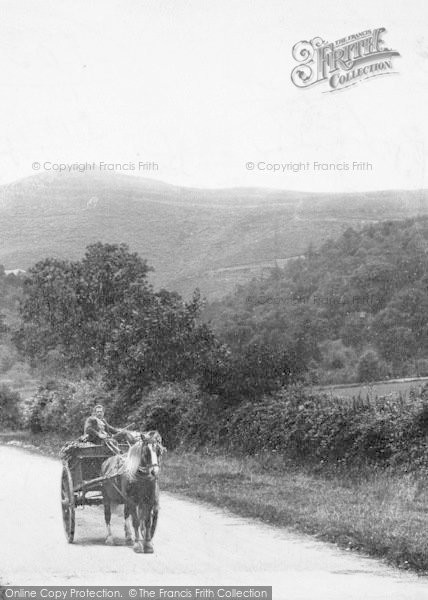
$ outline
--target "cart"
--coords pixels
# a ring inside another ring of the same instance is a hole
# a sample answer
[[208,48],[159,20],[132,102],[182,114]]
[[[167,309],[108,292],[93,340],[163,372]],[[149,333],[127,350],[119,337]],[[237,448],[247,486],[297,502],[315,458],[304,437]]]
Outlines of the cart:
[[[61,503],[64,529],[67,541],[73,543],[75,531],[75,510],[77,506],[84,506],[99,505],[103,503],[102,489],[103,483],[107,478],[100,476],[102,463],[113,455],[105,445],[97,445],[87,442],[82,442],[67,449],[67,456],[62,458],[63,464],[61,479]],[[120,451],[124,453],[129,449],[129,444],[119,444]]]

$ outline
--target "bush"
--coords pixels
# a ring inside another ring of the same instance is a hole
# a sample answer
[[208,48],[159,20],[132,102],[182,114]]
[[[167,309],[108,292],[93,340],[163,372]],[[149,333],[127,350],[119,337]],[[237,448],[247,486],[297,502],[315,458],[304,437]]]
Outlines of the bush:
[[202,394],[195,383],[170,383],[152,389],[145,398],[141,399],[136,407],[129,417],[129,422],[135,422],[141,429],[146,430],[157,429],[162,436],[165,445],[169,448],[175,448],[181,445],[196,447],[211,443],[217,438],[216,429],[211,418],[213,411],[214,398]]
[[408,399],[380,398],[355,401],[331,398],[321,394],[311,394],[299,386],[291,387],[270,396],[266,396],[259,402],[247,402],[235,407],[224,408],[214,397],[202,396],[194,384],[178,385],[168,384],[152,390],[129,417],[147,429],[158,429],[171,449],[178,446],[193,447],[217,445],[227,450],[250,455],[266,452],[275,453],[299,462],[356,465],[371,463],[381,466],[400,465],[407,470],[418,468],[428,469],[428,453],[425,442],[428,425],[428,389],[417,396],[414,392]]
[[295,388],[286,390],[257,404],[244,404],[231,416],[228,437],[230,447],[249,454],[253,454],[266,450],[280,453],[289,458],[306,462],[336,462],[348,464],[374,463],[384,466],[401,464],[408,470],[421,467],[428,468],[428,451],[425,444],[428,418],[428,393],[424,392],[418,397],[413,396],[407,400],[386,398],[379,398],[373,401],[356,403],[340,399],[330,399],[326,396],[307,394],[303,389]]
[[10,429],[18,429],[21,425],[20,403],[21,398],[19,393],[11,390],[8,386],[2,385],[0,388],[0,427]]
[[357,369],[358,373],[358,381],[363,382],[375,381],[380,378],[380,363],[379,358],[376,352],[372,350],[368,350],[362,354],[359,360]]
[[82,380],[77,382],[61,381],[51,381],[40,387],[38,391],[28,406],[26,424],[34,433],[54,431],[58,433],[76,436],[83,434],[84,422],[91,412],[94,405],[101,402],[106,408],[107,417],[113,403],[113,395],[106,391],[99,380]]
[[246,399],[257,401],[266,394],[271,393],[290,383],[299,379],[306,370],[306,365],[297,349],[274,348],[262,343],[250,343],[241,351],[231,352],[223,348],[218,352],[212,354],[203,366],[201,375],[199,379],[202,390],[208,395],[215,396],[221,401],[224,407],[236,406]]
[[420,359],[416,361],[416,367],[417,375],[422,377],[427,376],[428,376],[428,359]]
[[13,366],[17,359],[17,353],[15,349],[11,346],[3,343],[4,344],[0,344],[0,372],[5,373]]
[[30,366],[26,362],[16,361],[12,366],[4,375],[9,379],[13,381],[14,386],[25,387],[32,379],[32,375]]
[[332,398],[324,394],[307,392],[302,386],[292,386],[262,398],[259,402],[249,401],[225,408],[224,399],[202,393],[195,383],[170,383],[153,388],[140,398],[130,411],[96,380],[84,380],[76,382],[54,382],[41,388],[31,404],[29,415],[29,423],[33,431],[51,431],[78,436],[82,431],[84,421],[94,404],[101,401],[106,407],[108,416],[115,410],[120,425],[135,422],[137,427],[145,430],[156,429],[160,432],[168,448],[218,447],[241,454],[254,455],[266,452],[306,464],[337,464],[357,467],[368,463],[382,467],[392,466],[409,471],[418,469],[428,471],[428,449],[426,445],[428,426],[428,386],[420,392],[412,390],[408,398],[366,398],[350,399]]
[[356,360],[355,352],[350,348],[346,347],[341,340],[328,340],[320,344],[320,349],[322,356],[322,361],[321,365],[323,369],[333,370],[344,369],[355,364]]

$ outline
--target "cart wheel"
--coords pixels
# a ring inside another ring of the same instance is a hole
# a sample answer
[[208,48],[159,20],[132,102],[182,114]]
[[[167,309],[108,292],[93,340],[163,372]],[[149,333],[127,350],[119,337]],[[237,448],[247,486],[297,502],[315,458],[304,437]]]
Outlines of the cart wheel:
[[70,471],[67,465],[64,465],[63,468],[61,480],[61,500],[63,521],[65,533],[68,542],[72,543],[74,539],[75,527],[75,504],[72,478]]

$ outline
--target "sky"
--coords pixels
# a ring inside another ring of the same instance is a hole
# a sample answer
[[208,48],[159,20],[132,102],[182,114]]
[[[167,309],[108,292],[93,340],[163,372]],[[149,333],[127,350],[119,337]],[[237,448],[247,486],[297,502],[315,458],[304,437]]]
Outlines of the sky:
[[[0,24],[0,184],[40,172],[53,172],[54,165],[80,163],[134,164],[135,171],[128,174],[150,177],[178,185],[201,187],[251,186],[314,191],[351,191],[382,189],[417,189],[427,187],[428,139],[428,3],[424,0],[362,0],[355,2],[331,0],[298,2],[285,0],[33,0],[3,0]],[[386,28],[384,43],[402,55],[394,59],[395,74],[374,78],[338,92],[326,93],[327,86],[316,85],[306,90],[294,86],[289,75],[296,64],[292,56],[293,44],[319,36],[330,42],[378,26]],[[371,171],[267,171],[264,165],[313,162],[332,163],[371,162]],[[141,163],[156,163],[156,170],[137,166]]]

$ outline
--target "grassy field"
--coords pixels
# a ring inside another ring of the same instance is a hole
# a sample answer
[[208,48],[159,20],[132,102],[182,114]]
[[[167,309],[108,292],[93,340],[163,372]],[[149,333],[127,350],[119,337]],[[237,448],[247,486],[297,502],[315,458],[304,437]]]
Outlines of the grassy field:
[[399,380],[375,382],[365,385],[361,384],[326,386],[316,388],[313,390],[323,392],[335,397],[351,398],[374,399],[378,397],[391,395],[395,397],[408,397],[411,390],[418,392],[428,383],[428,378],[421,378],[417,379]]
[[[399,567],[428,573],[428,491],[423,478],[383,471],[362,471],[345,474],[335,471],[320,473],[286,463],[279,457],[242,458],[208,453],[169,452],[161,476],[161,487],[166,490],[228,509],[238,514],[313,535],[317,538],[335,543],[344,548],[363,551],[373,556],[381,557]],[[0,443],[14,443],[55,456],[63,442],[59,437],[9,433],[0,435]]]

